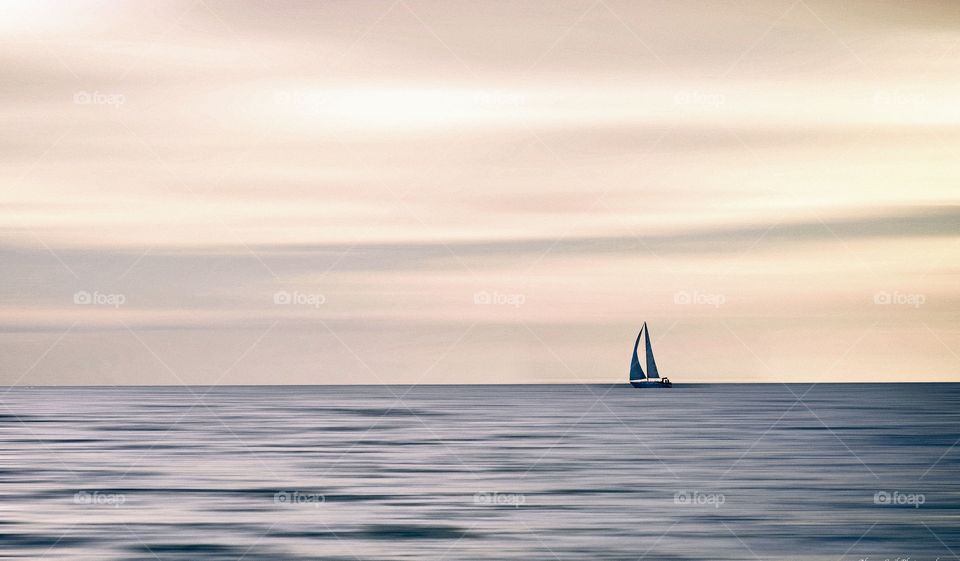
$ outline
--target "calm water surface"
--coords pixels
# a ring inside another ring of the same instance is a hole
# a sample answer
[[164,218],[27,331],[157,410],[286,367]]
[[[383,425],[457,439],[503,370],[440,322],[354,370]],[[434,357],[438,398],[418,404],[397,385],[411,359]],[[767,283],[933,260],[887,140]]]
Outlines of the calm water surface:
[[960,544],[960,384],[874,385],[678,385],[670,390],[637,390],[624,386],[215,387],[171,388],[12,388],[0,398],[0,559],[129,560],[192,560],[647,559],[912,559],[956,559]]

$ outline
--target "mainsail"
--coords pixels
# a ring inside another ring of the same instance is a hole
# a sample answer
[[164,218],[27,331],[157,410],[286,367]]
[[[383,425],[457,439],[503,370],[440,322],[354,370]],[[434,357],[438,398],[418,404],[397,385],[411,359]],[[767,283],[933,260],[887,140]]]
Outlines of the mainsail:
[[629,377],[630,381],[642,380],[646,378],[638,359],[638,353],[637,353],[641,337],[643,330],[641,330],[637,337],[633,351],[631,356],[630,375]]
[[654,358],[649,336],[649,330],[645,322],[642,330],[644,334],[645,343],[647,374],[650,379],[658,379],[659,375]]

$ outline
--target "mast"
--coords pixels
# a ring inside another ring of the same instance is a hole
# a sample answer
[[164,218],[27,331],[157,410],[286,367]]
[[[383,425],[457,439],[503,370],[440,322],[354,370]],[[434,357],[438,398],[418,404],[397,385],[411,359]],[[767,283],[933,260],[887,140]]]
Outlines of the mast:
[[638,334],[631,357],[629,381],[635,381],[644,380],[646,377],[642,369],[638,359],[638,349],[643,329]]
[[659,379],[659,375],[655,361],[649,336],[649,330],[645,321],[642,330],[644,334],[647,372],[648,377],[652,379]]

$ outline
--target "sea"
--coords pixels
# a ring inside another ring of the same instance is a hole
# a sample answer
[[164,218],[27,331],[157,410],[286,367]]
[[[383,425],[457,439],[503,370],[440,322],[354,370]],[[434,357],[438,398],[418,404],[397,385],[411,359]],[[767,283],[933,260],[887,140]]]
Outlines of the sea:
[[626,385],[347,386],[2,388],[0,399],[0,559],[129,561],[478,560],[957,560],[960,547],[960,384],[911,384],[676,384],[670,389],[634,389]]

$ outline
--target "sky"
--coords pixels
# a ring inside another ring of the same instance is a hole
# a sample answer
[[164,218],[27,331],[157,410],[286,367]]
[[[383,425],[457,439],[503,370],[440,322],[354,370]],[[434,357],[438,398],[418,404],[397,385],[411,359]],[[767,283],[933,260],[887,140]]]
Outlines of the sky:
[[0,385],[163,384],[594,383],[625,381],[635,333],[647,321],[661,372],[676,382],[960,381],[960,12],[951,1],[567,1],[491,2],[396,0],[381,2],[59,2],[4,0],[0,38]]

